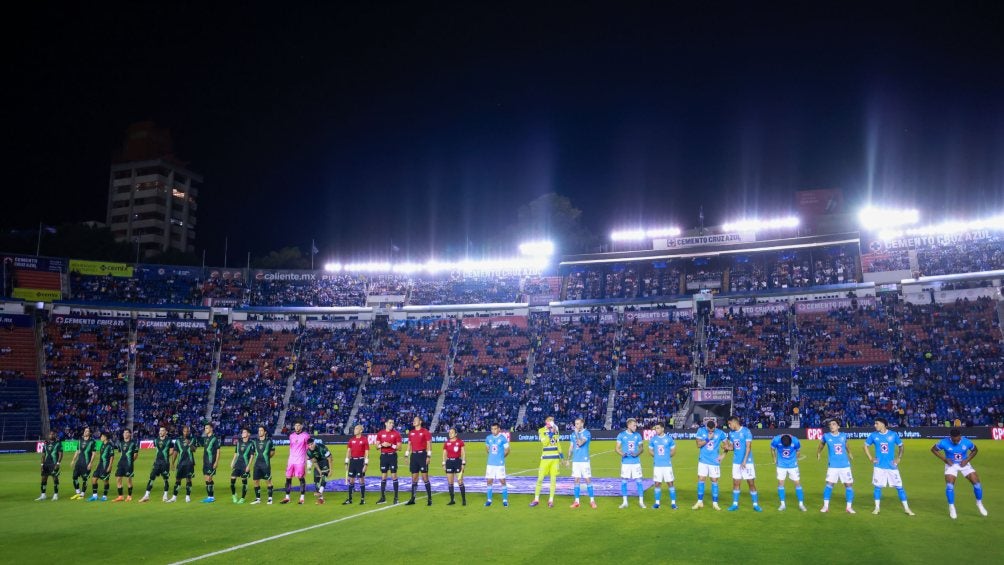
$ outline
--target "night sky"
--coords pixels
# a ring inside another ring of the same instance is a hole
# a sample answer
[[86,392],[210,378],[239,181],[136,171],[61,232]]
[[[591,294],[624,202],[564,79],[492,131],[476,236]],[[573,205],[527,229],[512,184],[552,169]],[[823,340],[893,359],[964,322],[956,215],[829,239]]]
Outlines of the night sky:
[[999,213],[1004,205],[1004,3],[796,2],[687,2],[524,4],[468,2],[454,6],[363,2],[326,7],[275,2],[262,7],[163,4],[144,7],[89,2],[56,9],[56,3],[33,2],[7,21],[5,131],[7,171],[0,226],[8,228],[93,219],[104,221],[110,158],[131,122],[150,120],[172,131],[177,155],[203,174],[197,254],[205,248],[212,264],[222,260],[224,236],[229,235],[231,258],[316,240],[325,258],[385,257],[392,243],[414,259],[489,241],[514,219],[516,207],[548,191],[567,195],[583,212],[588,226],[600,234],[634,223],[694,226],[702,204],[709,225],[744,216],[788,212],[795,189],[840,188],[851,207],[866,201],[919,207],[926,219]]

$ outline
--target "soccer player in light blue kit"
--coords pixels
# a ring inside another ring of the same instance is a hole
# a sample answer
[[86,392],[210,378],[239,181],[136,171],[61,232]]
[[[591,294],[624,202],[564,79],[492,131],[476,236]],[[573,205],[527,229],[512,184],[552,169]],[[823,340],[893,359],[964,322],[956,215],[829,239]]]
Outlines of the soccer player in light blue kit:
[[821,460],[821,453],[825,446],[828,451],[828,466],[826,478],[826,484],[823,495],[823,505],[821,512],[828,512],[830,499],[832,494],[834,483],[841,482],[845,485],[846,493],[846,512],[852,514],[856,513],[852,507],[854,495],[851,467],[852,456],[849,450],[847,435],[839,431],[840,425],[837,419],[829,420],[828,426],[830,431],[824,434],[817,450],[817,460]]
[[728,417],[727,424],[730,430],[729,435],[730,443],[726,443],[726,450],[733,450],[733,466],[732,470],[733,486],[733,499],[732,504],[727,510],[736,512],[739,508],[740,489],[742,480],[746,480],[748,484],[754,511],[763,512],[758,502],[758,493],[755,481],[755,470],[752,452],[752,434],[749,429],[741,425],[739,418],[735,415]]
[[979,450],[972,441],[962,435],[958,428],[951,428],[950,437],[941,440],[931,448],[931,452],[945,463],[946,496],[948,501],[950,517],[955,520],[957,516],[955,505],[955,483],[959,472],[972,483],[976,500],[977,508],[982,516],[987,516],[988,513],[982,502],[983,492],[980,479],[970,462],[977,456]]
[[776,465],[778,486],[778,493],[780,504],[778,511],[786,511],[786,501],[785,482],[786,478],[791,478],[795,485],[799,509],[803,512],[807,511],[804,501],[804,494],[800,479],[800,471],[798,465],[799,452],[801,447],[798,439],[789,434],[776,435],[771,442],[772,458]]
[[619,433],[616,439],[615,451],[622,457],[621,468],[621,484],[622,504],[618,507],[623,509],[628,507],[627,490],[628,480],[633,479],[635,480],[639,506],[645,509],[642,480],[642,471],[640,461],[640,455],[644,447],[644,440],[641,434],[637,432],[637,421],[633,418],[629,418],[626,423],[627,429]]
[[653,470],[654,492],[655,499],[653,509],[660,509],[662,483],[666,481],[669,491],[672,510],[678,509],[672,464],[672,458],[675,454],[676,448],[675,440],[665,434],[665,428],[660,422],[653,426],[655,433],[649,440],[649,452],[653,457],[654,466]]
[[503,506],[508,507],[508,489],[506,481],[505,459],[510,452],[510,444],[508,438],[501,433],[499,424],[495,423],[491,425],[491,434],[487,436],[485,441],[487,453],[486,477],[487,485],[485,506],[489,507],[492,503],[494,481],[498,479],[502,487]]
[[[880,417],[875,419],[874,424],[876,431],[870,434],[866,440],[863,447],[868,458],[874,464],[873,475],[874,499],[875,506],[873,514],[879,514],[882,488],[887,486],[896,488],[899,498],[907,515],[914,516],[909,506],[898,467],[904,452],[904,444],[898,433],[888,429],[888,424],[886,419]],[[873,455],[868,447],[875,446],[875,455]]]
[[693,507],[694,511],[704,507],[703,499],[705,492],[705,480],[710,477],[711,481],[712,506],[716,510],[721,510],[718,503],[719,489],[718,481],[720,477],[720,463],[723,457],[720,453],[723,443],[728,440],[726,434],[718,429],[714,420],[708,420],[703,428],[699,429],[695,438],[699,451],[697,501]]
[[580,507],[581,486],[580,481],[584,479],[587,487],[587,493],[590,499],[590,507],[594,509],[598,507],[595,501],[594,488],[591,482],[591,462],[590,455],[591,433],[584,426],[584,419],[576,418],[573,431],[570,438],[570,450],[567,464],[572,466],[572,476],[574,480],[574,503],[569,507],[574,508]]

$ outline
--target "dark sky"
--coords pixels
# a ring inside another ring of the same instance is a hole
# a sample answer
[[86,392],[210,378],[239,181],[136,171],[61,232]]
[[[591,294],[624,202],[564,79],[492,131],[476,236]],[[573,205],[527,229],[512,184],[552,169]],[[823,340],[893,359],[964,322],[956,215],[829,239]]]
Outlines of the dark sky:
[[197,247],[218,263],[228,233],[233,257],[316,240],[326,258],[386,253],[391,241],[418,258],[471,241],[484,242],[513,220],[517,206],[551,190],[569,196],[584,212],[588,226],[601,233],[631,222],[693,226],[703,203],[708,223],[789,209],[794,189],[842,188],[848,201],[915,205],[932,221],[953,213],[977,217],[1004,208],[1004,3],[746,2],[621,3],[463,3],[453,6],[339,1],[336,6],[272,3],[255,10],[233,3],[160,4],[140,7],[91,2],[65,8],[41,2],[6,23],[6,171],[2,227],[105,218],[108,165],[128,123],[150,119],[171,130],[178,155],[204,174]]

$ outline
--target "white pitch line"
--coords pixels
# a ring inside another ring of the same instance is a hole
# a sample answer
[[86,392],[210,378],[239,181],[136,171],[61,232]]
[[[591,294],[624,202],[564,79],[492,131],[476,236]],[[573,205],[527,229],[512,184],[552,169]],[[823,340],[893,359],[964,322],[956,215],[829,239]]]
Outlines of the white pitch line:
[[[212,552],[202,555],[171,563],[170,565],[180,565],[224,554],[296,534],[316,529],[374,513],[392,509],[404,504],[397,504],[371,510],[361,513],[343,517],[326,522],[286,532]],[[416,499],[427,498],[423,496]]]

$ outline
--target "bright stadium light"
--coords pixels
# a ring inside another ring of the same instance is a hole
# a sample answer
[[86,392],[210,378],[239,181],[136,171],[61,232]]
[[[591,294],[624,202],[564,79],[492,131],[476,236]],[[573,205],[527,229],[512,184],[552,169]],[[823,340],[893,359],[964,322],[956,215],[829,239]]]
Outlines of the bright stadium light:
[[350,272],[390,272],[392,268],[392,264],[385,262],[368,262],[366,263],[352,263],[344,265],[344,270]]
[[532,257],[551,257],[554,253],[555,247],[553,242],[544,240],[532,241],[523,243],[519,245],[519,250],[522,255]]
[[798,217],[794,216],[785,217],[766,220],[752,219],[746,219],[723,224],[722,229],[726,232],[738,232],[740,233],[782,229],[796,228],[800,225],[800,221]]
[[884,240],[888,240],[907,237],[949,235],[970,231],[983,230],[1004,231],[1004,215],[977,220],[963,221],[955,220],[943,222],[939,224],[903,229],[886,229],[879,232],[878,237]]
[[611,241],[618,242],[642,241],[646,238],[646,234],[645,230],[637,229],[639,230],[622,230],[611,232]]
[[329,272],[340,272],[342,269],[342,265],[339,263],[332,262],[334,263],[326,263],[323,267],[324,271]]
[[862,227],[872,230],[881,229],[886,229],[915,224],[919,221],[920,216],[918,210],[914,209],[887,209],[877,208],[869,206],[861,210],[858,215],[859,221]]

